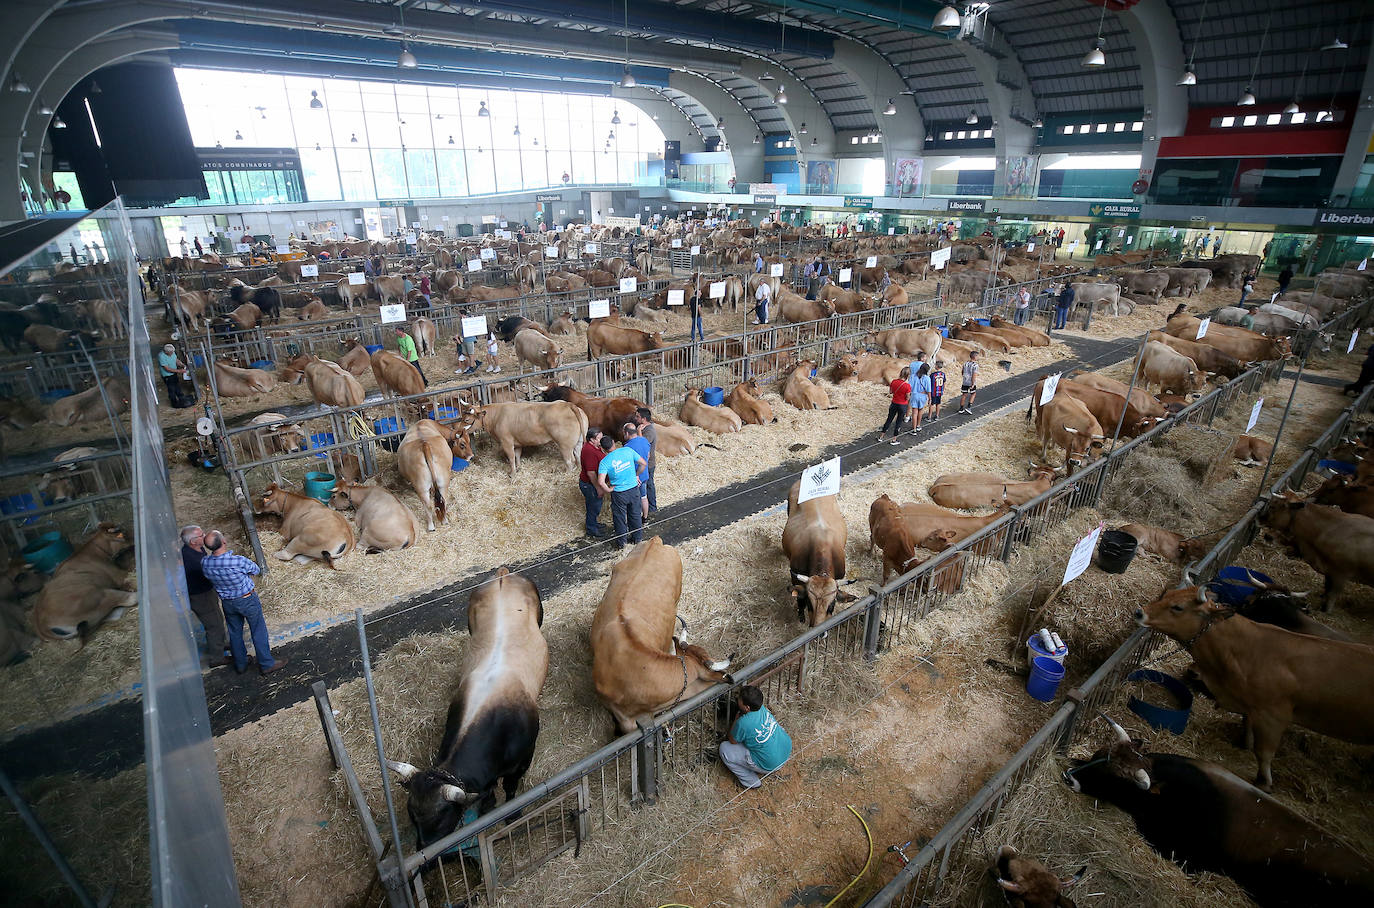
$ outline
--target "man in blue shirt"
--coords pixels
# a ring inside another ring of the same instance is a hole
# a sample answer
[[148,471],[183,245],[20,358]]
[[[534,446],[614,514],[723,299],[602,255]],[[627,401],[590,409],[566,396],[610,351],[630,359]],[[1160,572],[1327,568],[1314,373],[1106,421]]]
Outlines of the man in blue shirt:
[[1053,328],[1057,330],[1065,329],[1068,316],[1075,299],[1075,292],[1070,283],[1066,281],[1057,300]]
[[165,345],[160,353],[156,357],[160,375],[167,389],[169,405],[175,408],[181,408],[186,405],[181,390],[180,384],[187,372],[186,366],[176,355],[174,346],[170,343]]
[[634,422],[625,424],[621,430],[626,439],[625,446],[631,449],[645,461],[646,468],[641,478],[639,487],[642,520],[647,521],[649,509],[648,496],[648,483],[652,478],[651,469],[648,465],[652,463],[653,455],[651,441],[641,434],[637,414]]
[[728,739],[720,743],[719,750],[722,761],[746,789],[761,787],[760,773],[769,773],[781,767],[792,755],[792,743],[790,737],[765,706],[762,691],[750,684],[740,688],[737,699],[740,715],[732,727]]
[[203,544],[206,552],[200,563],[201,572],[219,595],[229,630],[229,646],[236,670],[240,675],[246,671],[249,661],[243,637],[244,624],[248,624],[260,672],[265,675],[284,668],[288,659],[274,659],[270,650],[268,633],[261,606],[251,577],[260,574],[260,568],[254,561],[234,554],[220,531],[213,530],[205,535]]
[[627,533],[632,544],[641,542],[642,516],[641,496],[639,492],[640,476],[647,471],[647,461],[631,448],[621,445],[603,457],[597,469],[597,485],[603,495],[610,495],[616,549],[624,549]]

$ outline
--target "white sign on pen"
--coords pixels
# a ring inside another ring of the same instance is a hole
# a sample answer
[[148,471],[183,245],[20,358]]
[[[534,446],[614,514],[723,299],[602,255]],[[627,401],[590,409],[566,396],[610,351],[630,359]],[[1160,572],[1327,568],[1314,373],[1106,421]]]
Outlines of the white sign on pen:
[[680,306],[685,304],[685,291],[680,289],[667,291],[667,305],[672,306]]
[[839,275],[839,283],[844,284],[849,283],[852,278],[852,269],[847,267],[840,269]]
[[[422,221],[427,221],[430,219],[428,214],[422,214],[420,217]],[[413,226],[419,227],[421,225],[417,224]]]
[[1133,242],[1134,236],[1127,236],[1125,240],[1127,245],[1131,245]]
[[726,281],[711,282],[709,289],[709,297],[713,299],[724,299],[726,290]]
[[546,257],[551,258],[557,258],[557,246],[549,246],[545,248],[544,253]]
[[296,222],[297,226],[304,227],[307,223],[303,220],[297,220]]
[[319,269],[317,264],[306,264],[301,266],[301,273],[302,277],[318,277]]
[[1099,539],[1103,531],[1104,525],[1100,522],[1098,527],[1089,534],[1077,542],[1070,556],[1061,585],[1067,584],[1082,574],[1090,564]]
[[585,251],[590,254],[597,254],[599,251],[599,244],[595,242],[589,242],[585,244]]
[[690,247],[689,254],[691,256],[696,256],[700,255],[701,251],[700,245],[694,245]]
[[1353,352],[1360,332],[1357,328],[1352,333],[1347,349],[1347,354]]
[[250,244],[242,243],[237,243],[235,246],[235,252],[240,253],[246,253],[251,251],[251,248]]
[[886,233],[890,236],[895,236],[895,227],[889,227]]
[[836,457],[806,469],[802,475],[798,497],[799,504],[815,498],[831,495],[837,495],[840,487],[841,465],[840,457]]
[[1118,238],[1124,237],[1125,235],[1125,230],[1121,228],[1118,232]]
[[932,268],[940,271],[950,261],[952,253],[952,247],[948,247],[931,252],[930,261]]
[[446,222],[450,221],[450,216],[444,214],[441,218],[442,221]]
[[1256,424],[1262,410],[1264,399],[1260,398],[1255,403],[1252,408],[1246,428],[1247,434]]
[[868,256],[866,260],[865,267],[872,268],[877,266],[877,256]]
[[381,323],[386,324],[405,321],[406,317],[405,306],[402,304],[380,306]]
[[1048,376],[1045,380],[1039,400],[1039,404],[1043,406],[1049,402],[1054,396],[1062,373],[1055,373]]
[[406,235],[405,242],[410,245],[414,245],[417,240],[416,234],[412,233]]
[[487,324],[485,316],[468,316],[461,319],[461,331],[464,338],[484,336],[487,332]]
[[1035,243],[1032,242],[1027,244],[1027,252],[1033,252],[1035,249]]
[[770,266],[770,277],[783,277],[784,266],[780,263],[775,263]]
[[1206,336],[1211,321],[1210,317],[1202,319],[1199,324],[1195,339],[1200,340]]
[[476,272],[480,271],[482,267],[480,259],[471,259],[467,261],[467,268],[468,272]]
[[1366,270],[1368,262],[1368,258],[1363,258],[1357,267],[1357,270],[1362,271]]
[[364,223],[363,219],[361,218],[354,218],[354,223],[360,225]]
[[494,249],[488,247],[486,248],[482,248],[479,252],[479,258],[483,261],[491,261],[496,259],[496,253]]
[[353,272],[348,275],[348,283],[352,286],[365,285],[367,281],[365,274],[358,272]]
[[283,244],[278,244],[275,248],[277,254],[282,255],[290,254],[291,250],[289,245]]
[[508,222],[504,220],[499,222],[499,228],[506,229],[508,226]]
[[634,293],[637,289],[637,278],[633,277],[619,279],[619,292],[623,294],[626,293]]
[[1076,240],[1070,243],[1068,247],[1071,254],[1079,244]]
[[1103,245],[1103,240],[1099,238],[1096,242],[1094,246],[1094,250],[1100,250]]
[[578,209],[577,214],[580,216],[585,214],[585,211],[582,209]]
[[671,248],[678,249],[682,248],[682,240],[679,238],[674,238],[671,242]]
[[600,318],[609,317],[610,313],[610,301],[607,299],[593,300],[589,302],[589,318]]

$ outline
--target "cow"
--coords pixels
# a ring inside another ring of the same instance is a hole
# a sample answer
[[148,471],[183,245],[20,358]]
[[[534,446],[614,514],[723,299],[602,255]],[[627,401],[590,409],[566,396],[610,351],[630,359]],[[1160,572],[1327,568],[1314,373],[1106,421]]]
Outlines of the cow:
[[799,409],[808,410],[830,409],[830,401],[827,392],[809,378],[816,365],[814,361],[807,360],[801,362],[791,369],[785,381],[782,395],[785,402]]
[[326,406],[345,407],[362,405],[366,394],[360,382],[348,371],[336,363],[303,353],[291,359],[283,370],[280,377],[283,382],[295,384],[304,379],[315,402]]
[[1205,586],[1173,590],[1135,612],[1136,622],[1179,641],[1191,654],[1199,675],[1222,708],[1244,715],[1246,722],[1246,745],[1254,751],[1259,766],[1255,784],[1266,791],[1272,789],[1272,760],[1284,731],[1291,724],[1356,744],[1374,744],[1374,703],[1366,696],[1374,681],[1374,648],[1294,633],[1273,626],[1256,623],[1217,603]]
[[680,425],[663,423],[655,420],[657,435],[656,454],[669,457],[683,456],[693,454],[696,448],[696,444],[690,433]]
[[1266,440],[1243,434],[1238,436],[1231,452],[1232,459],[1245,466],[1261,466],[1267,464],[1272,455],[1272,444]]
[[1338,474],[1328,479],[1311,497],[1312,503],[1333,506],[1344,512],[1374,518],[1374,485],[1367,481],[1360,481],[1350,476]]
[[1087,760],[1075,759],[1063,775],[1073,790],[1128,812],[1142,836],[1156,851],[1186,866],[1189,871],[1210,871],[1230,876],[1265,908],[1304,908],[1308,906],[1369,904],[1374,895],[1374,867],[1368,859],[1327,831],[1219,765],[1181,755],[1148,752],[1113,721],[1114,741]]
[[778,317],[782,322],[799,323],[817,321],[833,316],[836,312],[836,306],[825,300],[808,300],[795,294],[784,294],[777,298],[777,309]]
[[569,310],[565,310],[550,323],[547,333],[550,335],[558,335],[567,336],[576,335],[577,331],[574,317],[574,313]]
[[[1232,357],[1245,362],[1253,362],[1278,359],[1291,355],[1291,345],[1288,339],[1282,337],[1272,338],[1242,328],[1218,325],[1211,325],[1201,342],[1218,349]],[[1187,340],[1197,340],[1196,335],[1201,323],[1199,319],[1180,313],[1169,318],[1164,333]]]
[[416,542],[419,530],[418,523],[412,513],[387,489],[379,485],[363,484],[353,481],[342,481],[336,486],[330,505],[336,509],[353,508],[358,526],[358,547],[368,554],[408,548]]
[[425,510],[428,531],[434,532],[436,523],[447,523],[447,487],[451,476],[454,455],[453,444],[459,431],[452,426],[421,418],[410,425],[396,452],[397,463],[400,473],[411,485]]
[[281,516],[280,534],[284,541],[283,547],[273,555],[279,560],[305,564],[312,560],[322,560],[331,568],[337,570],[337,560],[352,551],[355,545],[353,530],[344,516],[311,497],[279,487],[276,483],[272,483],[262,492],[257,513]]
[[873,332],[865,337],[865,344],[881,349],[890,356],[903,355],[913,356],[918,352],[924,352],[932,362],[941,348],[944,339],[936,328],[925,329],[895,329]]
[[1010,510],[1010,504],[1001,506],[996,512],[983,516],[968,516],[933,504],[922,502],[913,502],[900,505],[901,512],[911,537],[918,546],[937,552],[942,551],[1000,518]]
[[123,304],[114,300],[101,298],[101,299],[88,300],[85,304],[90,318],[98,327],[102,337],[112,339],[124,339],[127,335]]
[[1056,471],[1052,466],[1032,464],[1030,473],[1032,480],[1010,481],[994,474],[982,473],[965,473],[945,474],[936,478],[927,491],[932,500],[943,507],[966,509],[986,507],[999,507],[1006,503],[1015,506],[1023,505],[1047,491],[1054,482]]
[[1348,513],[1326,505],[1307,503],[1289,492],[1271,499],[1262,517],[1262,523],[1282,536],[1312,568],[1325,577],[1322,610],[1328,610],[1343,587],[1349,580],[1374,586],[1374,518]]
[[522,448],[552,443],[557,445],[563,460],[573,472],[578,469],[578,450],[585,437],[589,422],[587,414],[575,405],[562,401],[548,402],[521,402],[495,403],[472,408],[468,415],[475,427],[490,434],[500,445],[509,463],[511,476],[515,473],[520,463]]
[[[1056,389],[1055,398],[1065,396],[1074,398],[1082,402],[1101,427],[1110,427],[1115,434],[1119,425],[1121,434],[1132,437],[1142,434],[1159,420],[1155,417],[1149,417],[1139,411],[1122,396],[1068,380],[1061,380]],[[1035,385],[1027,414],[1027,421],[1032,417],[1032,411],[1040,408],[1039,401],[1044,384],[1044,378]]]
[[372,284],[383,306],[396,302],[404,301],[404,277],[400,275],[391,275],[389,276],[380,276],[373,279]]
[[1071,286],[1074,292],[1075,305],[1081,306],[1102,303],[1116,304],[1120,299],[1120,288],[1116,283],[1096,282],[1071,282]]
[[201,332],[203,323],[209,318],[206,314],[214,310],[213,300],[209,291],[192,291],[183,289],[173,282],[164,293],[170,297],[170,310],[177,319],[184,322],[193,334]]
[[982,330],[977,325],[971,326],[965,325],[950,328],[951,337],[961,341],[975,343],[984,349],[999,353],[1009,353],[1012,349],[1012,344],[997,334]]
[[440,839],[461,826],[466,808],[474,804],[479,815],[495,808],[497,782],[502,785],[507,802],[514,798],[534,756],[539,730],[538,699],[548,673],[548,645],[542,633],[543,608],[539,591],[533,582],[504,568],[470,595],[466,618],[471,639],[460,674],[457,691],[448,708],[444,734],[432,769],[421,771],[412,764],[387,760],[387,766],[404,782],[408,795],[407,809],[421,847]]
[[222,397],[239,397],[268,392],[275,388],[277,381],[276,376],[264,370],[239,368],[221,360],[214,360],[212,364],[216,393]]
[[308,443],[302,425],[298,423],[291,423],[288,417],[280,413],[269,412],[259,414],[251,419],[247,425],[260,427],[244,435],[246,446],[252,459],[263,460],[279,454],[295,453],[307,449]]
[[713,660],[702,647],[687,644],[685,623],[682,637],[674,636],[677,605],[682,589],[682,562],[677,551],[656,536],[636,545],[613,568],[608,587],[598,606],[590,632],[594,689],[613,716],[619,734],[635,732],[639,720],[650,721],[654,714],[690,698],[720,682],[734,683],[727,671],[730,660]]
[[1161,342],[1147,340],[1141,353],[1140,374],[1146,386],[1159,385],[1160,393],[1185,395],[1191,392],[1201,390],[1206,385],[1206,374],[1192,359]]
[[589,326],[586,334],[588,345],[588,359],[595,360],[604,355],[622,355],[649,352],[663,347],[662,331],[651,333],[637,329],[608,324],[606,320],[595,320]]
[[1018,326],[997,316],[994,316],[990,319],[995,330],[1009,339],[1013,336],[1021,339],[1020,345],[1039,347],[1051,345],[1051,338],[1044,332],[1023,326]]
[[435,356],[436,349],[437,329],[435,323],[427,317],[421,316],[415,319],[412,325],[410,333],[416,345],[418,356]]
[[385,350],[378,350],[370,355],[370,364],[375,378],[379,387],[383,392],[401,396],[409,396],[423,392],[425,385],[419,371],[398,354]]
[[837,384],[850,378],[878,383],[887,386],[898,377],[901,369],[908,365],[908,361],[892,357],[866,353],[842,355],[832,366],[831,377]]
[[619,442],[624,443],[623,426],[633,421],[636,411],[648,405],[636,399],[624,397],[604,398],[587,395],[567,385],[552,385],[540,389],[542,401],[565,401],[573,404],[586,414],[589,426],[596,427]]
[[328,308],[323,301],[317,298],[313,298],[304,306],[297,311],[296,316],[299,321],[309,321],[323,319],[327,317],[329,312]]
[[355,301],[365,300],[370,290],[370,284],[366,281],[360,284],[352,284],[349,278],[345,277],[336,283],[336,290],[340,299],[345,305],[348,311],[352,312]]
[[1272,625],[1297,633],[1346,642],[1356,642],[1349,637],[1319,622],[1310,616],[1310,611],[1304,601],[1309,593],[1294,593],[1279,584],[1259,580],[1254,574],[1247,571],[1248,579],[1243,582],[1256,588],[1237,608],[1237,613],[1255,622]]
[[93,349],[96,345],[96,336],[89,332],[58,329],[45,324],[33,324],[25,328],[22,335],[23,339],[34,351],[48,354]]
[[869,514],[870,550],[877,548],[883,552],[883,584],[887,583],[890,576],[904,574],[921,560],[915,551],[915,545],[901,510],[888,495],[883,494],[872,503]]
[[242,284],[238,284],[230,288],[230,300],[241,309],[245,305],[252,305],[258,312],[258,316],[251,325],[239,324],[241,328],[254,327],[258,321],[265,317],[275,322],[280,322],[282,302],[279,291],[273,286],[260,286],[253,289],[251,294],[247,292],[249,288]]
[[1118,273],[1113,277],[1117,283],[1123,290],[1141,294],[1151,297],[1157,301],[1169,286],[1170,276],[1166,271],[1142,271],[1131,270]]
[[1170,277],[1163,295],[1172,297],[1181,296],[1186,296],[1190,297],[1205,290],[1212,278],[1212,273],[1205,269],[1171,267],[1162,270]]
[[680,410],[679,417],[684,423],[704,429],[714,434],[726,434],[740,431],[742,426],[742,418],[730,407],[715,407],[705,404],[702,400],[702,392],[698,389],[689,389],[685,394]]
[[345,353],[337,360],[339,365],[352,375],[360,378],[371,370],[371,358],[365,346],[356,338],[344,339],[342,343]]
[[1163,343],[1175,351],[1193,360],[1197,367],[1206,372],[1220,375],[1228,379],[1237,377],[1247,369],[1247,364],[1230,355],[1217,347],[1165,333],[1157,330],[1151,330],[1147,336],[1147,342]]
[[1076,384],[1112,393],[1129,400],[1133,407],[1144,416],[1149,417],[1162,418],[1168,415],[1168,409],[1160,400],[1143,389],[1138,384],[1133,388],[1122,382],[1103,376],[1098,373],[1079,370],[1075,370],[1064,376]]
[[74,395],[58,399],[48,409],[48,420],[55,425],[66,427],[79,422],[94,421],[122,414],[128,410],[130,399],[129,387],[126,380],[111,376],[103,379],[100,383]]
[[726,397],[724,404],[738,415],[741,422],[747,424],[762,425],[776,421],[771,406],[761,397],[757,381],[752,378],[735,386]]
[[524,328],[516,335],[513,343],[522,373],[526,362],[530,363],[536,372],[556,369],[561,363],[562,352],[558,345],[545,334],[531,328]]
[[1200,558],[1210,550],[1211,546],[1200,537],[1185,537],[1179,533],[1147,524],[1131,523],[1118,528],[1119,532],[1124,532],[1135,538],[1139,549],[1159,556],[1174,563],[1182,563]]
[[999,847],[996,863],[997,883],[1003,889],[1012,908],[1075,908],[1074,902],[1064,895],[1064,891],[1079,882],[1087,870],[1086,866],[1070,877],[1060,878],[1040,861],[1020,855],[1010,844]]
[[1042,443],[1041,461],[1046,463],[1050,444],[1065,450],[1065,470],[1067,474],[1086,465],[1104,445],[1106,438],[1100,424],[1083,402],[1072,396],[1057,394],[1035,412],[1037,434]]
[[788,498],[788,516],[782,536],[782,549],[789,562],[792,597],[795,601],[798,620],[815,627],[824,622],[834,611],[837,602],[853,601],[855,597],[840,593],[838,583],[845,575],[846,524],[838,506],[836,495],[817,496],[799,504],[800,479],[792,484]]
[[494,332],[501,341],[508,343],[513,343],[517,335],[523,330],[530,329],[547,336],[547,330],[537,322],[521,316],[508,316],[498,320]]
[[34,628],[39,637],[48,641],[68,640],[79,636],[83,640],[104,621],[119,620],[124,609],[137,604],[137,586],[121,556],[131,545],[123,530],[113,523],[101,523],[74,554],[57,566],[52,577],[42,588],[32,613]]
[[1254,318],[1254,329],[1263,333],[1272,333],[1276,331],[1291,331],[1301,328],[1314,329],[1320,326],[1321,321],[1317,314],[1305,313],[1278,303],[1262,303],[1259,308],[1259,312]]

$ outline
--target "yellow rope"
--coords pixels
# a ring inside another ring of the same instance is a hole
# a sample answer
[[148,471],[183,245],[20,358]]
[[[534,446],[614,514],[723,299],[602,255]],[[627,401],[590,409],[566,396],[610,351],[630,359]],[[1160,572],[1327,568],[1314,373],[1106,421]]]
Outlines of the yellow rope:
[[860,822],[863,827],[868,843],[868,857],[863,868],[858,875],[823,907],[830,908],[866,874],[871,864],[873,853],[873,840],[871,831],[863,818],[852,805],[847,805],[848,808]]
[[348,426],[350,434],[354,440],[370,437],[375,437],[376,433],[359,414],[355,413],[348,416]]

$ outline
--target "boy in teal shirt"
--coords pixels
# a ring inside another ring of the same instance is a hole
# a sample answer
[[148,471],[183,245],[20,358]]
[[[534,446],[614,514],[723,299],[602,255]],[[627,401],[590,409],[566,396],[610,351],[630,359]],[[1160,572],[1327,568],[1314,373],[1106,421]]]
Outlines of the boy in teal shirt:
[[757,687],[746,685],[739,690],[737,702],[741,714],[734,724],[726,741],[722,741],[719,748],[722,761],[745,789],[761,787],[760,773],[769,773],[781,767],[792,755],[792,743],[789,735],[765,707],[763,694]]

